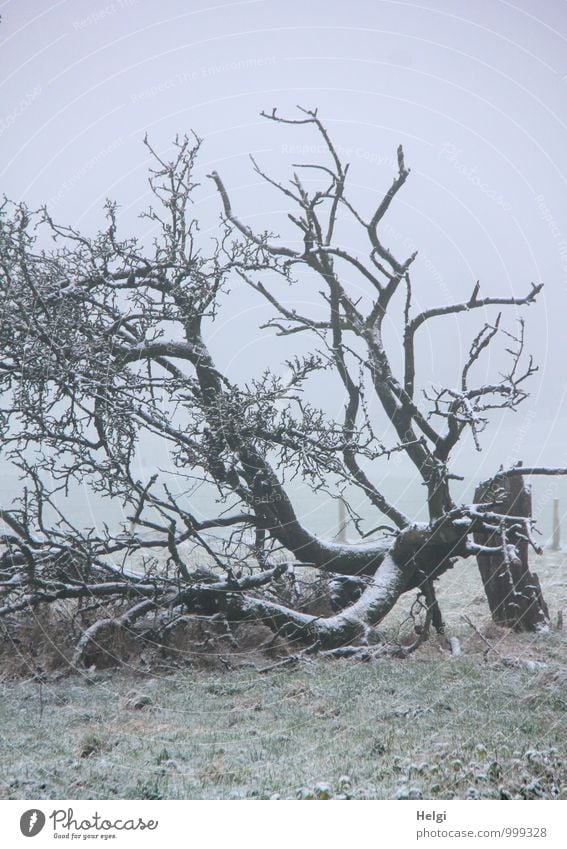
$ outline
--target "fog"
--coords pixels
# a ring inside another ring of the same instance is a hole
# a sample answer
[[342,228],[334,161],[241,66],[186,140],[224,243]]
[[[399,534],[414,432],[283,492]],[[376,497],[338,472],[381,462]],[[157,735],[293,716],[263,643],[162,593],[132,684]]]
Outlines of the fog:
[[[2,193],[35,207],[46,202],[55,219],[93,234],[103,223],[102,206],[107,196],[120,202],[122,232],[151,240],[151,224],[136,217],[148,201],[146,132],[158,151],[166,156],[176,135],[193,130],[203,139],[195,213],[203,222],[203,236],[214,231],[221,204],[207,173],[214,169],[221,174],[240,217],[256,229],[276,231],[291,244],[297,238],[281,196],[262,184],[247,158],[251,152],[266,170],[285,180],[296,162],[322,162],[321,141],[309,127],[285,128],[260,118],[261,109],[292,115],[297,104],[318,109],[345,161],[350,162],[350,198],[367,215],[396,173],[396,148],[401,142],[411,174],[383,225],[384,241],[400,259],[419,250],[412,277],[417,308],[467,299],[479,279],[483,296],[525,296],[532,282],[546,284],[536,303],[519,311],[511,307],[503,316],[512,332],[520,313],[526,318],[527,347],[540,367],[529,383],[530,397],[516,413],[496,413],[478,452],[469,436],[455,452],[454,471],[467,477],[467,487],[454,490],[459,498],[471,497],[473,484],[521,458],[526,465],[567,465],[565,392],[567,291],[567,8],[564,2],[431,0],[427,2],[253,0],[231,3],[135,0],[85,1],[8,0],[0,4],[0,168]],[[234,381],[245,379],[269,362],[276,367],[292,352],[291,344],[258,327],[271,312],[248,291],[235,285],[224,312],[208,332],[216,359]],[[485,316],[476,315],[431,321],[419,337],[420,386],[451,381]],[[423,490],[404,461],[395,457],[375,471],[373,480],[410,513],[418,517]],[[562,512],[567,512],[567,482],[556,478],[534,480],[534,500],[544,537],[549,534],[552,498],[561,498]],[[339,415],[343,398],[324,384],[312,396]],[[505,365],[502,348],[486,359],[479,376],[496,376]],[[321,503],[313,524],[326,532],[335,520],[328,503]],[[97,521],[106,511],[85,493],[83,509]],[[301,305],[316,309],[318,290],[306,282]],[[296,490],[295,498],[304,516],[316,508],[307,496]],[[386,331],[393,351],[402,328],[393,318]],[[6,474],[3,497],[8,501],[18,485]],[[355,228],[343,232],[343,242],[358,247]]]

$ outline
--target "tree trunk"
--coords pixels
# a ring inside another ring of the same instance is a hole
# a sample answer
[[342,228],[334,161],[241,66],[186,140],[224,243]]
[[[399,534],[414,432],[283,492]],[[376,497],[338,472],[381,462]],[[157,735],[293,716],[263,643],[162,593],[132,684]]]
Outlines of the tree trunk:
[[372,638],[372,630],[392,609],[402,593],[411,588],[422,588],[429,598],[433,624],[440,632],[443,626],[440,612],[435,600],[432,581],[452,566],[456,557],[461,556],[466,537],[461,528],[450,522],[442,519],[431,525],[412,525],[400,531],[374,572],[372,578],[364,583],[351,581],[353,601],[334,615],[323,617],[299,612],[268,600],[238,593],[224,592],[214,594],[218,609],[229,621],[260,620],[274,631],[291,639],[306,643],[316,643],[321,649],[334,649],[350,645],[362,645]]
[[[477,555],[477,560],[494,623],[519,631],[538,631],[547,630],[549,626],[549,611],[543,598],[538,576],[530,571],[528,557],[528,541],[511,530],[509,537],[512,544],[506,548],[506,555],[499,553],[481,553]],[[489,505],[492,512],[510,516],[532,517],[531,493],[525,487],[522,475],[506,477],[496,475],[490,480],[479,485],[474,496],[475,503]],[[499,531],[474,533],[475,542],[485,546],[498,546],[503,544]]]

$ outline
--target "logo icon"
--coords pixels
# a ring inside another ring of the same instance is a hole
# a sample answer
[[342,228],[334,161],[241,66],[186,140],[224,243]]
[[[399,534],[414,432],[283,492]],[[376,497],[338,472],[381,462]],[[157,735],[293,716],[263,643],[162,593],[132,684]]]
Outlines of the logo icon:
[[33,837],[39,834],[45,825],[46,818],[43,812],[38,809],[32,809],[25,812],[20,819],[20,829],[23,835],[29,837]]

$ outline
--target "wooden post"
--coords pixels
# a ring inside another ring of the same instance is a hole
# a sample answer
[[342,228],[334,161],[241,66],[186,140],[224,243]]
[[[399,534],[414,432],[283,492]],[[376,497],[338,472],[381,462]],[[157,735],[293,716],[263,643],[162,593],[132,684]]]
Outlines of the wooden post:
[[336,541],[340,543],[346,543],[346,529],[348,524],[345,504],[343,498],[339,496],[338,503],[338,529],[336,537]]
[[553,525],[552,548],[553,551],[560,551],[560,524],[559,503],[559,499],[553,499]]

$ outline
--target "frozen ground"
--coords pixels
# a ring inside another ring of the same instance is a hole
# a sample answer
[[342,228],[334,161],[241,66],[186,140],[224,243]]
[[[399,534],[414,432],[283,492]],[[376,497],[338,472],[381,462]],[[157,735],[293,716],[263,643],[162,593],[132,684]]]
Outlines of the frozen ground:
[[[191,667],[168,675],[132,669],[87,673],[39,683],[4,679],[1,688],[0,798],[255,798],[338,795],[359,798],[567,798],[567,692],[566,633],[554,628],[548,636],[507,633],[491,624],[475,564],[469,560],[443,578],[439,595],[450,635],[459,637],[463,654],[452,658],[441,639],[433,638],[408,660],[385,659],[368,663],[314,660],[296,668],[284,668],[261,674],[249,667],[226,673]],[[547,553],[534,561],[555,623],[559,609],[567,609],[567,555]],[[385,635],[397,635],[412,599],[408,595],[383,624]],[[461,618],[466,613],[492,648]]]

